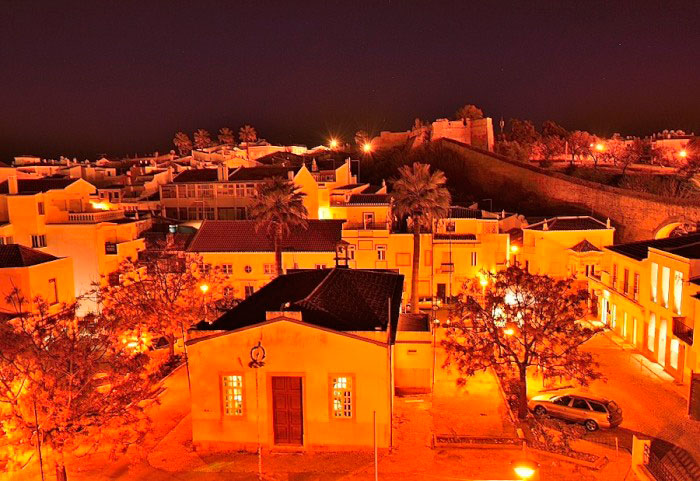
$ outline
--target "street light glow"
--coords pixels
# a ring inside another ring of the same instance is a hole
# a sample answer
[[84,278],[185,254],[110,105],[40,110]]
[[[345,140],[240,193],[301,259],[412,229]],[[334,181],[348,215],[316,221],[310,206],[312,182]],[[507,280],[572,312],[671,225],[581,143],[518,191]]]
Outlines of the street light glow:
[[537,472],[538,464],[532,461],[525,460],[514,463],[513,469],[516,475],[522,480],[528,480],[532,478]]
[[488,280],[484,277],[482,277],[480,281],[480,285],[484,287],[486,287],[488,284]]
[[513,328],[507,328],[503,330],[503,333],[508,336],[510,336],[514,334],[515,332]]
[[370,143],[369,142],[365,142],[362,147],[363,152],[368,153],[369,153],[372,151],[372,147]]
[[595,145],[595,149],[600,152],[602,152],[604,149],[604,145],[602,143],[598,143]]
[[210,287],[206,284],[202,284],[201,286],[200,284],[200,290],[204,293],[208,292],[209,288]]
[[684,149],[679,152],[679,156],[682,158],[686,158],[687,156],[687,151]]
[[338,143],[337,139],[333,138],[331,138],[329,144],[329,145],[331,149],[335,149],[338,147]]
[[517,253],[519,249],[520,248],[516,245],[512,245],[510,249],[512,253]]

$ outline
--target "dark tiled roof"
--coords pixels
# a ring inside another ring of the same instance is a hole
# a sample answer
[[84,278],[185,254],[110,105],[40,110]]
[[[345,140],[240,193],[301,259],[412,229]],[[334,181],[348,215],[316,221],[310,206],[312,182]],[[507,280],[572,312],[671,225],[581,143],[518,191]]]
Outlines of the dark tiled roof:
[[[203,222],[199,231],[187,250],[194,252],[273,252],[274,248],[272,240],[267,234],[264,228],[256,229],[256,220],[231,220],[211,221],[207,220]],[[343,220],[308,220],[308,225],[306,229],[301,227],[293,228],[290,234],[282,240],[282,251],[334,252],[337,244],[341,242]]]
[[184,171],[176,176],[172,181],[176,183],[197,182],[213,182],[218,180],[218,174],[217,169],[210,169],[207,168],[203,169],[196,169],[188,170]]
[[455,219],[482,219],[482,211],[478,209],[470,209],[465,207],[453,206],[449,209],[448,218]]
[[230,174],[229,179],[231,181],[258,181],[276,177],[281,177],[287,179],[289,175],[288,172],[295,172],[297,168],[291,167],[264,166],[258,167],[240,168]]
[[23,267],[31,266],[59,259],[52,255],[33,249],[16,244],[8,244],[6,245],[0,245],[0,268]]
[[387,194],[360,194],[355,194],[351,195],[348,201],[348,204],[365,205],[389,205],[391,197]]
[[368,187],[363,190],[362,193],[367,194],[374,194],[376,193],[383,188],[385,188],[385,186],[381,185],[368,185]]
[[[42,178],[38,179],[18,179],[17,181],[19,194],[32,194],[41,192],[45,192],[49,190],[63,189],[68,186],[79,180],[76,178]],[[9,193],[8,181],[0,183],[0,192],[5,194]]]
[[700,259],[700,233],[693,233],[682,236],[660,239],[635,242],[608,246],[607,249],[637,260],[642,260],[647,257],[649,247],[654,248],[690,259]]
[[426,332],[430,332],[430,320],[428,314],[410,314],[406,313],[399,316],[398,327],[398,331]]
[[337,187],[333,190],[340,190],[338,191],[349,190],[353,190],[363,186],[367,186],[369,184],[350,184],[338,187]]
[[404,276],[395,272],[336,268],[330,269],[301,271],[278,277],[212,323],[200,323],[196,328],[200,330],[233,330],[264,322],[268,311],[301,311],[303,322],[339,331],[365,331],[386,330],[388,325],[389,299],[391,299],[391,317],[392,333],[394,338],[398,323]]
[[[607,229],[607,224],[589,216],[577,216],[575,217],[558,217],[550,218],[532,225],[525,227],[525,229],[536,230],[562,231],[575,230],[594,230]],[[546,222],[547,229],[544,228]]]
[[584,252],[601,252],[601,250],[591,243],[586,239],[585,239],[570,248],[570,250],[581,253]]

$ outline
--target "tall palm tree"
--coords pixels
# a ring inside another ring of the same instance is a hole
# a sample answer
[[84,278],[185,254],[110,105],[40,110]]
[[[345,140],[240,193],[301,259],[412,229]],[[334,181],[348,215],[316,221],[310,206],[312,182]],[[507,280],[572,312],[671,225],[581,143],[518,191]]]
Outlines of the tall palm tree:
[[218,139],[221,144],[229,146],[233,145],[234,141],[234,133],[229,127],[224,127],[219,130]]
[[277,276],[283,275],[281,243],[284,237],[289,234],[292,228],[299,227],[307,228],[308,212],[302,201],[305,195],[293,182],[279,177],[275,177],[266,181],[257,188],[253,198],[253,202],[250,208],[251,217],[256,220],[256,229],[265,229],[268,236],[272,238],[274,245]]
[[187,134],[180,131],[176,133],[173,142],[179,152],[180,156],[186,155],[190,153],[192,149],[192,142]]
[[198,129],[194,134],[194,144],[197,149],[203,149],[208,147],[212,145],[211,137],[210,133],[204,129]]
[[249,148],[251,142],[255,142],[258,138],[255,128],[248,124],[247,124],[240,128],[239,133],[239,138],[241,141],[246,143],[246,151],[248,159],[250,159]]
[[399,178],[393,181],[393,210],[397,217],[402,218],[407,216],[411,218],[413,234],[413,256],[411,286],[411,309],[413,313],[418,313],[418,279],[420,260],[420,238],[421,228],[431,229],[433,220],[445,217],[448,213],[451,201],[451,197],[445,186],[446,178],[443,172],[438,170],[431,173],[429,164],[413,163],[412,166],[405,165],[399,168]]

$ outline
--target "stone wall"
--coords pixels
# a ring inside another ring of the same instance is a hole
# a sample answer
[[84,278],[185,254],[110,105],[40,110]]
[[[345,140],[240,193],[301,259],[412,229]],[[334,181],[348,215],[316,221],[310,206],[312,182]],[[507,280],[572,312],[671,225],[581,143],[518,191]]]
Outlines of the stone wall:
[[670,199],[650,194],[640,193],[574,178],[561,173],[553,172],[528,164],[508,159],[499,155],[443,138],[442,145],[461,154],[463,164],[452,166],[440,166],[451,180],[464,176],[468,178],[470,184],[480,186],[481,191],[498,199],[500,195],[516,193],[523,196],[535,196],[542,200],[563,203],[585,209],[602,219],[609,218],[616,229],[616,243],[650,239],[663,232],[665,227],[677,223],[695,226],[700,220],[700,202],[683,199]]

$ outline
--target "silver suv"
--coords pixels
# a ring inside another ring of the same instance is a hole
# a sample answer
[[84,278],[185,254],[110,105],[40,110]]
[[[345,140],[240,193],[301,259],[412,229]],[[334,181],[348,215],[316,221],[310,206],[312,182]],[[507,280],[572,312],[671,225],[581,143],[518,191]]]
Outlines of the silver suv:
[[618,426],[623,421],[622,411],[618,405],[613,401],[573,393],[544,394],[535,396],[528,402],[529,409],[537,416],[548,415],[565,420],[583,424],[588,431],[596,431],[599,427],[610,428]]

